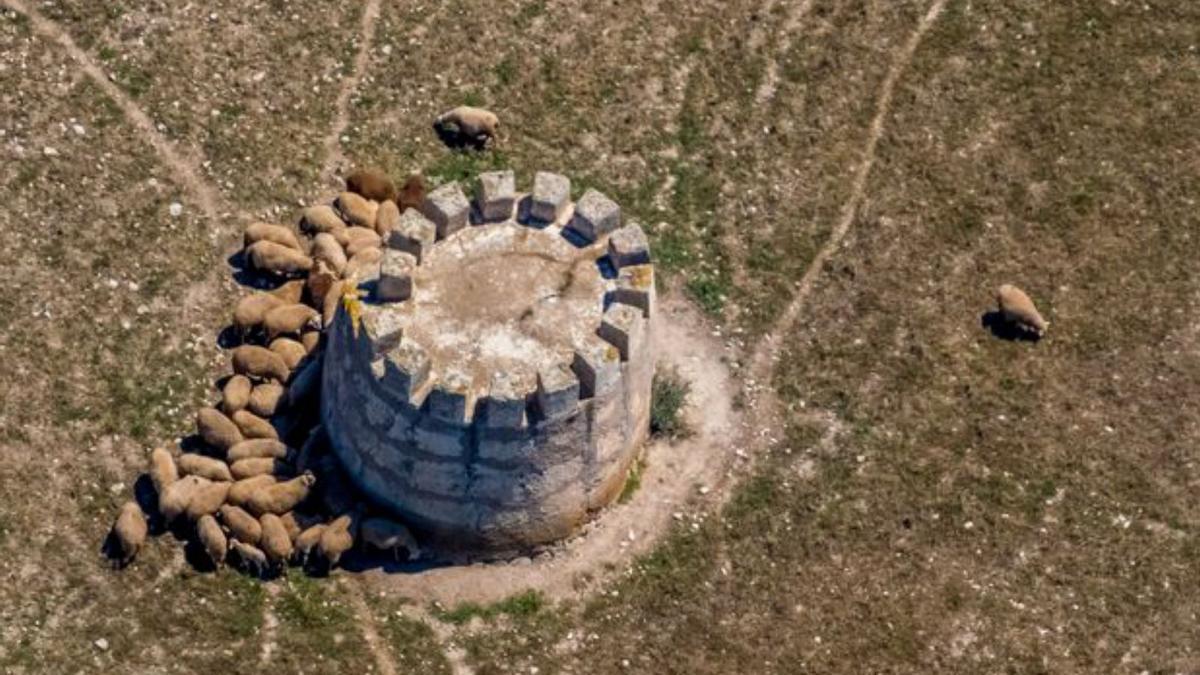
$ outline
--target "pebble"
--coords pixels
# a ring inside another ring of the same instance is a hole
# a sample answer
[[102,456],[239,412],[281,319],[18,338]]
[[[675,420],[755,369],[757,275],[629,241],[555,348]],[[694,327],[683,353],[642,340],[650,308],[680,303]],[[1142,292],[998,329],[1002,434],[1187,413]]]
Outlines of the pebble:
[[43,150],[43,154],[47,157],[55,157],[59,156],[59,152],[54,148],[49,146],[45,146]]
[[73,124],[72,129],[75,134],[79,136],[84,136],[86,133],[85,127],[79,124]]
[[181,203],[177,202],[172,202],[169,207],[169,212],[172,217],[179,217],[183,211],[183,207]]
[[107,651],[109,647],[109,642],[104,638],[100,638],[95,640],[93,644],[102,651]]

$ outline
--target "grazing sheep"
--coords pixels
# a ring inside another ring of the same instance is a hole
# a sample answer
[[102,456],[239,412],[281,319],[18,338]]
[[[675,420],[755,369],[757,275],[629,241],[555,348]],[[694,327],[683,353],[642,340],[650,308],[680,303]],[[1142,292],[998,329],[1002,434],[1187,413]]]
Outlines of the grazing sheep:
[[112,540],[115,544],[118,562],[121,566],[128,565],[140,551],[146,540],[148,529],[147,521],[144,513],[136,501],[128,501],[122,505],[112,528]]
[[230,449],[226,456],[228,462],[233,463],[244,459],[259,458],[285,459],[288,455],[290,449],[282,442],[275,439],[263,439],[250,439],[238,444]]
[[420,550],[415,539],[406,526],[393,520],[381,517],[372,517],[363,521],[360,530],[360,537],[365,543],[382,551],[391,551],[397,561],[399,558],[399,552],[401,548],[405,549],[409,560],[419,558]]
[[240,507],[232,504],[224,504],[219,510],[221,520],[235,538],[245,543],[258,546],[262,537],[262,530],[260,522]]
[[321,341],[322,333],[318,331],[310,331],[301,335],[301,346],[305,349],[306,355],[311,355],[319,346]]
[[303,252],[303,248],[293,232],[285,226],[260,222],[256,222],[246,227],[244,234],[244,245],[248,247],[260,241],[268,241],[291,248],[297,251]]
[[235,373],[263,379],[274,379],[280,382],[286,382],[289,375],[289,370],[284,362],[278,355],[266,348],[256,345],[243,345],[233,350],[232,365]]
[[341,306],[344,288],[348,285],[353,289],[353,285],[347,284],[336,284],[326,292],[322,305],[323,309],[322,314],[322,319],[323,325],[331,325],[336,315],[337,310]]
[[229,545],[228,540],[217,521],[212,515],[207,514],[200,517],[197,523],[197,536],[205,551],[215,566],[221,565],[225,560]]
[[313,549],[319,545],[321,538],[328,526],[322,523],[318,523],[304,530],[295,538],[294,547],[294,554],[298,564],[303,565],[307,562],[312,553]]
[[[292,474],[292,468],[288,463],[282,460],[268,457],[242,459],[235,462],[230,467],[233,476],[238,482],[258,476],[284,476]],[[243,502],[238,505],[246,506],[250,501],[249,497]]]
[[[348,244],[346,245],[347,251],[347,257],[353,258],[353,253],[350,248],[357,246],[353,251],[361,250],[361,248],[370,246],[379,247],[382,245],[382,238],[374,229],[362,227],[348,227],[346,233]],[[367,242],[365,245],[359,242]]]
[[278,431],[266,420],[246,410],[240,410],[233,414],[232,419],[246,439],[279,439]]
[[[233,505],[244,508],[252,495],[259,490],[274,484],[278,482],[276,477],[269,473],[258,473],[236,481],[231,488],[226,501]],[[241,462],[251,460],[240,460],[230,467],[236,478],[239,472],[236,467]]]
[[303,253],[287,246],[268,241],[260,241],[253,244],[246,249],[246,254],[251,267],[259,271],[281,276],[293,276],[309,271],[312,266],[312,259]]
[[[340,279],[340,273],[335,273],[325,262],[318,262],[307,278],[309,298],[313,307],[323,308],[329,293],[332,289],[339,285]],[[322,316],[323,325],[329,325]]]
[[346,224],[332,207],[328,205],[315,205],[304,210],[299,229],[303,232],[310,235],[321,233],[331,233],[345,229]]
[[179,479],[178,468],[170,452],[160,447],[152,450],[150,457],[150,464],[149,475],[156,492],[160,499],[168,487]]
[[361,196],[366,199],[381,202],[388,200],[395,201],[397,191],[394,183],[388,175],[381,170],[370,168],[357,170],[348,175],[346,179],[346,189]]
[[229,378],[222,390],[221,410],[224,414],[230,415],[237,411],[245,408],[249,402],[253,386],[250,380],[243,375],[235,375]]
[[[246,408],[254,414],[264,418],[269,418],[276,413],[285,393],[285,388],[280,384],[273,382],[265,382],[255,387],[251,390]],[[298,343],[293,343],[302,350],[303,346]],[[272,351],[278,352],[272,342]],[[281,338],[275,342],[286,339]]]
[[337,566],[343,554],[352,549],[357,529],[358,515],[345,514],[329,523],[321,535],[318,545],[318,550],[330,568]]
[[161,514],[168,523],[174,521],[187,510],[188,506],[198,491],[213,483],[209,480],[196,476],[186,476],[170,484],[159,497],[159,510]]
[[225,502],[232,484],[228,482],[211,482],[198,488],[192,496],[187,505],[186,510],[189,520],[196,521],[203,515],[216,513]]
[[198,433],[207,444],[222,451],[226,451],[231,447],[244,439],[242,434],[237,425],[228,417],[214,408],[206,407],[200,409],[197,414],[196,423]]
[[287,282],[268,292],[271,295],[281,300],[286,305],[295,304],[301,302],[306,282],[302,279],[296,279]]
[[307,329],[320,329],[320,313],[306,305],[297,303],[292,305],[281,306],[271,310],[264,317],[263,325],[270,340],[282,334],[298,334]]
[[997,291],[997,300],[1001,316],[1004,320],[1038,336],[1043,336],[1049,325],[1039,312],[1030,297],[1018,287],[1008,284],[1002,284]]
[[232,482],[233,479],[228,466],[220,460],[193,453],[184,453],[178,459],[178,467],[186,475],[195,475],[213,481]]
[[317,234],[314,240],[312,253],[315,261],[325,263],[329,269],[339,275],[343,272],[348,259],[343,246],[331,234],[322,232]]
[[346,253],[351,260],[360,252],[372,248],[381,248],[381,242],[377,240],[362,236],[352,237],[350,242],[346,249]]
[[272,513],[282,514],[292,510],[309,497],[316,480],[315,476],[310,472],[305,473],[292,479],[262,488],[251,495],[246,505],[247,510],[254,514]]
[[[289,370],[295,370],[298,365],[307,357],[308,352],[302,343],[290,338],[280,337],[272,340],[268,348],[280,356]],[[317,332],[315,331],[309,331],[309,334]]]
[[286,304],[279,298],[269,293],[255,292],[243,298],[236,304],[233,314],[233,326],[241,335],[245,335],[261,326],[268,312]]
[[382,237],[387,237],[390,232],[398,226],[400,219],[400,209],[394,201],[385,201],[380,204],[377,212],[375,230]]
[[339,194],[335,202],[335,207],[344,221],[351,226],[358,226],[374,230],[378,204],[352,192],[347,191]]
[[277,515],[270,513],[264,513],[259,519],[262,532],[262,537],[260,545],[272,565],[278,568],[286,564],[292,555],[292,542],[283,523]]
[[423,203],[427,194],[427,186],[422,176],[415,174],[409,177],[401,188],[396,201],[399,212],[402,214],[409,208],[418,209]]
[[484,109],[468,106],[459,106],[437,117],[434,124],[435,129],[442,133],[454,133],[460,140],[470,142],[479,147],[487,146],[488,142],[497,140],[500,124],[499,118],[493,113]]
[[255,546],[244,543],[235,539],[230,542],[230,548],[237,556],[240,568],[256,577],[262,577],[269,568],[267,556],[262,550]]
[[345,276],[350,281],[358,283],[378,274],[382,253],[381,249],[377,247],[368,247],[359,251],[352,257],[347,265]]
[[296,516],[294,511],[289,511],[279,516],[279,517],[291,541],[295,541],[302,530],[300,523]]

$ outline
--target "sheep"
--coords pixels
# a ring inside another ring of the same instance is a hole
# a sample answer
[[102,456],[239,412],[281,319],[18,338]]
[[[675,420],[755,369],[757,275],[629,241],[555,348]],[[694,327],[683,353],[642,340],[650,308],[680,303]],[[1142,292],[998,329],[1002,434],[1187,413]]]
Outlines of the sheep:
[[303,334],[302,333],[300,342],[306,353],[306,355],[311,355],[319,347],[322,337],[322,333],[318,331],[311,331]]
[[387,174],[377,169],[368,168],[354,171],[346,177],[346,189],[350,192],[355,193],[366,199],[381,202],[388,200],[395,201],[397,192],[395,184]]
[[[276,477],[269,473],[258,473],[239,479],[233,484],[227,497],[227,503],[244,508],[251,495],[257,491],[278,482]],[[236,478],[238,473],[236,461],[230,470]]]
[[289,449],[283,442],[275,439],[248,439],[230,448],[226,456],[228,462],[234,463],[243,459],[260,458],[267,458],[282,459],[288,457]]
[[281,520],[277,515],[270,513],[264,513],[259,519],[262,532],[262,537],[260,545],[268,560],[273,566],[278,567],[283,566],[292,556],[292,542]]
[[159,447],[151,451],[149,475],[157,495],[161,499],[166,489],[179,479],[178,468],[170,452],[163,448]]
[[320,313],[305,304],[296,304],[277,307],[269,311],[264,317],[263,325],[269,339],[273,339],[282,334],[298,334],[307,329],[320,329]]
[[[287,462],[270,457],[260,457],[256,458],[247,458],[235,461],[230,467],[232,476],[239,482],[249,478],[266,475],[270,476],[287,475],[291,473],[291,467]],[[246,498],[245,503],[249,503],[250,499]]]
[[196,530],[198,539],[215,567],[221,565],[225,560],[229,545],[228,540],[215,518],[209,514],[205,514],[198,520]]
[[303,253],[289,247],[266,240],[257,242],[246,248],[246,255],[251,267],[259,271],[281,276],[293,276],[309,271],[312,266],[312,259]]
[[260,241],[268,241],[291,248],[297,251],[303,252],[303,248],[293,232],[285,226],[260,222],[255,222],[245,228],[244,235],[244,245],[248,247]]
[[[319,308],[323,306],[329,291],[339,284],[341,272],[335,272],[325,261],[319,261],[307,278],[307,289],[312,306]],[[328,324],[323,318],[324,325]]]
[[233,326],[243,336],[247,334],[261,326],[267,313],[285,304],[281,299],[271,293],[255,292],[239,300],[235,307],[233,314]]
[[225,502],[232,483],[226,482],[211,482],[198,488],[187,503],[186,510],[189,520],[196,521],[202,516],[208,514],[214,514]]
[[228,503],[220,507],[219,512],[221,520],[235,538],[245,543],[258,546],[262,537],[262,529],[259,520],[255,518],[238,506]]
[[358,226],[374,230],[378,204],[352,192],[339,193],[334,205],[342,219],[350,226]]
[[[303,344],[293,339],[282,337],[272,340],[268,348],[280,356],[289,370],[295,370],[302,361],[307,356],[308,352]],[[309,335],[317,331],[309,331]]]
[[401,214],[410,208],[419,209],[426,197],[427,193],[427,186],[422,176],[415,174],[409,177],[401,188],[398,195],[396,202],[398,209]]
[[387,237],[390,232],[398,226],[401,213],[397,204],[393,201],[385,201],[380,204],[377,212],[375,230],[381,237]]
[[478,147],[486,146],[489,142],[497,140],[500,124],[498,116],[487,110],[469,106],[459,106],[437,117],[434,123],[434,128],[442,134],[453,133],[458,140],[470,142]]
[[328,205],[315,205],[304,210],[301,221],[300,229],[307,234],[330,233],[345,229],[346,224],[332,207]]
[[248,378],[243,375],[234,375],[227,380],[222,390],[221,410],[226,415],[230,415],[237,411],[245,408],[250,400],[253,385]]
[[178,459],[178,467],[185,475],[196,475],[212,481],[218,481],[231,482],[233,479],[228,466],[222,461],[194,453],[184,453]]
[[[285,393],[285,388],[280,384],[273,382],[265,382],[254,387],[250,392],[247,403],[244,407],[254,414],[264,418],[268,418],[274,415],[277,411]],[[302,345],[295,343],[298,348],[303,349]],[[272,343],[272,351],[277,351]],[[284,339],[280,338],[277,342]]]
[[266,348],[256,345],[242,345],[233,350],[232,365],[235,373],[261,379],[273,379],[280,382],[286,382],[289,376],[289,370],[284,362],[278,355]]
[[294,541],[303,529],[294,511],[289,511],[279,516],[280,520],[288,534],[289,538]]
[[209,480],[196,476],[185,476],[169,485],[159,497],[159,510],[164,519],[169,523],[175,520],[187,510],[189,504],[198,491],[213,483]]
[[322,305],[322,321],[324,325],[328,326],[332,323],[336,316],[337,310],[341,306],[343,294],[347,286],[353,289],[355,285],[348,283],[336,284],[325,293]]
[[302,531],[296,538],[294,544],[294,554],[298,564],[303,565],[307,562],[314,548],[318,546],[323,534],[328,526],[323,523],[318,523]]
[[1044,319],[1037,309],[1030,297],[1018,287],[1008,284],[1003,284],[998,289],[996,295],[1000,314],[1004,320],[1041,338],[1049,327],[1049,322]]
[[233,414],[232,419],[246,439],[279,439],[278,432],[268,421],[246,410],[240,410]]
[[144,513],[136,501],[131,500],[123,504],[120,509],[111,531],[111,540],[114,545],[112,551],[120,566],[128,565],[138,554],[145,543],[148,531],[148,524]]
[[314,240],[312,253],[315,262],[323,262],[334,272],[340,275],[348,261],[344,248],[331,234],[323,232],[317,234]]
[[257,577],[262,577],[269,567],[266,554],[257,547],[234,539],[230,543],[230,549],[237,555],[241,569]]
[[296,279],[287,282],[268,292],[271,295],[281,300],[285,305],[289,305],[301,302],[306,282],[302,279]]
[[[350,241],[345,250],[348,257],[352,260],[357,253],[370,248],[381,248],[381,239],[374,231],[370,231],[373,236],[368,236],[361,234],[354,234],[350,236]],[[356,228],[349,228],[352,230],[358,229]]]
[[367,544],[383,551],[391,551],[397,561],[399,558],[399,549],[405,548],[409,560],[419,558],[420,550],[414,537],[406,526],[393,520],[381,517],[373,517],[365,519],[360,528],[360,537]]
[[358,515],[345,514],[329,523],[321,535],[318,545],[318,551],[331,569],[338,564],[343,554],[352,548],[357,530]]
[[222,451],[226,451],[231,447],[244,439],[242,434],[237,425],[228,417],[214,408],[204,407],[199,410],[196,417],[196,424],[198,433],[206,443]]
[[347,279],[357,283],[377,274],[379,269],[382,253],[381,249],[376,247],[368,247],[357,252],[347,264],[345,276]]
[[246,504],[247,510],[255,514],[271,513],[282,514],[292,510],[309,496],[316,481],[315,477],[310,471],[305,473],[293,479],[265,487],[253,493]]

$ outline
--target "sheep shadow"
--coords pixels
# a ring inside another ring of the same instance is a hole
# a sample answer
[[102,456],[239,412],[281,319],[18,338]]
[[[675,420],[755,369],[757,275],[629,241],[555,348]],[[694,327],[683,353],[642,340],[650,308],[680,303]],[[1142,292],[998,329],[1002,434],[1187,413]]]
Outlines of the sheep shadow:
[[347,571],[357,573],[372,570],[378,570],[387,573],[401,573],[406,574],[417,573],[446,566],[451,564],[447,562],[421,558],[415,560],[407,559],[401,559],[395,554],[383,551],[365,550],[357,547],[345,554],[338,565]]
[[120,543],[114,530],[110,529],[103,541],[101,545],[100,552],[103,557],[108,560],[111,567],[118,570],[123,569],[129,565],[131,561],[126,561],[122,559],[123,553]]
[[486,149],[488,141],[487,136],[477,137],[464,134],[450,125],[434,123],[433,129],[440,141],[448,148],[455,151],[472,151],[481,152]]
[[232,279],[241,286],[262,291],[269,291],[274,290],[286,283],[300,277],[271,274],[266,274],[258,271],[250,266],[244,249],[240,249],[227,258],[226,262],[232,271]]
[[994,337],[1011,342],[1027,342],[1036,343],[1042,338],[1035,332],[1027,330],[1014,322],[1006,320],[1000,311],[988,311],[981,316],[981,326],[990,331]]
[[142,473],[136,480],[133,486],[134,498],[147,518],[148,532],[149,536],[159,536],[167,530],[167,525],[159,510],[159,497],[151,479],[148,474]]

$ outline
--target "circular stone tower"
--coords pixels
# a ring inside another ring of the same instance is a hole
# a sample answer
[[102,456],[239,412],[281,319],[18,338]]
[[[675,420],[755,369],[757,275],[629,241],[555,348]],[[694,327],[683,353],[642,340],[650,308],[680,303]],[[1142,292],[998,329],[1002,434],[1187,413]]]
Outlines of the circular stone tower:
[[653,272],[645,232],[635,223],[622,226],[619,205],[593,189],[572,204],[567,177],[538,172],[530,194],[517,194],[512,171],[482,174],[470,201],[456,183],[432,191],[420,210],[408,209],[389,233],[377,276],[361,282],[362,299],[346,301],[330,328],[324,364],[321,415],[333,449],[355,484],[376,504],[397,514],[442,549],[500,552],[517,551],[565,537],[620,493],[629,469],[647,435],[654,360],[650,339],[655,308]]

